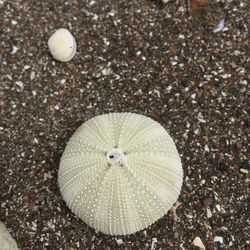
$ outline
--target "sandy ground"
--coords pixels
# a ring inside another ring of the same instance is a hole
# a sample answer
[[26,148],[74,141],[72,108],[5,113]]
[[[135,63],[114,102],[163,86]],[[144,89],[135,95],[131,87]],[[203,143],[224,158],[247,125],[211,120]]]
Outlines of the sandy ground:
[[[57,1],[2,1],[0,3],[0,103],[1,107],[0,126],[0,165],[0,219],[7,227],[21,249],[165,249],[200,249],[192,244],[195,237],[199,236],[207,249],[249,249],[249,240],[247,233],[247,204],[249,189],[249,167],[247,145],[250,124],[247,91],[249,76],[249,0],[222,1],[218,8],[208,9],[212,16],[208,21],[194,20],[186,16],[184,1],[171,1],[165,6],[158,1],[135,0]],[[72,214],[63,201],[58,188],[57,175],[59,161],[67,141],[81,123],[98,114],[127,111],[147,115],[159,122],[168,130],[175,141],[182,158],[185,177],[177,211],[180,220],[175,222],[170,212],[150,227],[138,233],[124,237],[115,237],[96,232]],[[78,47],[76,55],[72,61],[65,63],[56,62],[49,53],[46,42],[56,28],[68,28],[75,36]],[[214,13],[226,13],[226,29],[215,34],[211,28]],[[216,236],[222,237],[223,243],[213,242]]]

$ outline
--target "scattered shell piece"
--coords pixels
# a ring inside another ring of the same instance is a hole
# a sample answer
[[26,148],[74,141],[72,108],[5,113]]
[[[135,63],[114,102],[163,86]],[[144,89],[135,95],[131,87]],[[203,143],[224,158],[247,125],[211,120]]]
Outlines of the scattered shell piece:
[[156,249],[155,246],[157,242],[157,238],[152,238],[152,241],[150,250],[155,250]]
[[75,39],[72,35],[67,29],[61,28],[56,31],[56,32],[52,34],[48,41],[48,46],[51,53],[53,57],[57,60],[62,62],[66,62],[72,59],[74,56],[76,52],[76,43]]
[[240,171],[241,172],[245,174],[248,174],[248,170],[247,169],[241,168]]
[[18,250],[18,247],[14,239],[10,234],[7,229],[4,225],[4,224],[0,222],[0,249],[7,250]]
[[12,48],[11,54],[15,54],[19,48],[17,48],[17,47],[13,45]]
[[71,210],[84,221],[97,230],[107,234],[118,235],[124,235],[133,233],[147,227],[163,216],[172,206],[177,199],[181,189],[183,178],[183,172],[180,157],[172,139],[165,129],[157,122],[146,116],[130,113],[112,113],[94,117],[81,125],[69,141],[61,159],[58,176],[60,190],[64,199]]
[[101,71],[104,76],[107,76],[112,74],[112,70],[109,66],[109,68],[105,68]]
[[223,244],[223,238],[220,236],[215,236],[213,241],[217,243],[218,241],[218,243]]
[[208,207],[206,208],[207,214],[207,218],[211,218],[212,217],[212,213],[210,208]]
[[18,22],[16,20],[12,20],[11,23],[13,25],[17,25]]
[[17,81],[14,83],[22,89],[24,88],[24,86],[23,82],[19,81]]
[[201,239],[199,238],[201,237],[196,236],[194,240],[193,239],[193,244],[203,250],[205,250],[205,247]]
[[171,209],[171,210],[173,217],[174,221],[180,221],[180,219],[177,215],[177,211],[176,213],[177,208],[181,205],[181,202],[177,201],[176,202]]
[[116,239],[116,241],[118,245],[122,245],[123,244],[123,240],[121,239]]
[[215,34],[216,33],[222,31],[225,26],[225,18],[223,18],[219,23],[217,27],[215,28],[217,29],[214,29]]
[[221,206],[218,204],[215,205],[215,206],[219,213],[221,210]]

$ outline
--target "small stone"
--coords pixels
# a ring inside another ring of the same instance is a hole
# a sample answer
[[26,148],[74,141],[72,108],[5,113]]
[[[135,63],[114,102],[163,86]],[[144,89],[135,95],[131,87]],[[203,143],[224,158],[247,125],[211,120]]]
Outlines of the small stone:
[[227,171],[229,167],[228,165],[223,162],[221,162],[217,165],[217,169],[222,172],[225,171]]
[[24,88],[24,86],[23,82],[19,81],[17,81],[14,83],[22,89]]
[[250,168],[250,161],[245,161],[241,163],[240,166],[242,169],[246,169],[249,170]]
[[35,78],[35,72],[33,70],[30,75],[30,80],[36,79]]
[[217,243],[218,241],[218,243],[223,244],[223,238],[220,236],[215,236],[213,241]]
[[248,174],[248,170],[241,168],[240,171],[241,172],[245,174]]
[[208,206],[207,211],[207,218],[211,218],[212,217],[212,213],[210,208]]
[[121,239],[117,239],[116,241],[118,245],[122,245],[123,244],[123,240]]
[[105,68],[102,70],[102,74],[105,76],[111,75],[112,73],[112,69],[110,68]]
[[215,206],[219,213],[221,210],[221,208],[219,204],[216,204]]
[[11,22],[12,25],[16,25],[17,23],[17,21],[13,20]]
[[178,238],[179,237],[179,233],[177,232],[174,233],[174,238]]
[[193,244],[203,250],[205,250],[205,247],[201,239],[199,238],[201,237],[196,236],[198,237],[195,237],[194,241],[193,239]]
[[19,48],[15,47],[17,46],[12,46],[12,49],[11,54],[15,54]]

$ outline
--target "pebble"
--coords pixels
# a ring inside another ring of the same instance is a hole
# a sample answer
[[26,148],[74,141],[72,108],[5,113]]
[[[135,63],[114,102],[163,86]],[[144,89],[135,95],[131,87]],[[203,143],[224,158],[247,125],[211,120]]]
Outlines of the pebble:
[[15,54],[19,48],[15,47],[17,46],[12,46],[12,49],[11,54]]
[[212,213],[210,208],[208,206],[207,211],[207,218],[211,218],[212,217]]
[[105,68],[101,71],[104,76],[107,76],[112,74],[112,69],[110,68]]
[[205,250],[205,247],[200,237],[196,236],[194,240],[193,239],[193,244],[203,250]]
[[221,162],[217,165],[217,169],[222,172],[225,171],[227,171],[229,167],[228,165],[223,162]]
[[122,245],[123,244],[123,240],[121,239],[117,239],[116,241],[118,245]]
[[243,169],[249,170],[250,168],[250,161],[245,161],[241,163],[240,167]]
[[213,241],[217,243],[218,241],[218,243],[223,244],[223,238],[220,236],[215,236]]
[[248,174],[248,170],[241,168],[240,171],[241,173]]
[[14,83],[22,89],[24,88],[24,86],[23,82],[19,81],[17,81]]

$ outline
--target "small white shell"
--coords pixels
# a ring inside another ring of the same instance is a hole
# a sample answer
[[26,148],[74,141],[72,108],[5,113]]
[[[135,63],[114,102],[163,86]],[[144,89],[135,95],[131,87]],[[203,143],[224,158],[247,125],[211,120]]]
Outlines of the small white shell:
[[48,41],[48,46],[51,53],[53,57],[57,60],[62,62],[66,62],[72,59],[74,56],[76,52],[76,43],[74,38],[70,32],[66,29],[62,28],[56,31],[56,32],[52,34]]
[[131,113],[112,113],[95,117],[80,126],[70,140],[61,159],[58,176],[60,190],[64,199],[71,210],[84,221],[97,230],[107,234],[118,235],[124,235],[134,233],[150,225],[167,213],[177,199],[182,186],[183,174],[180,157],[173,141],[168,133],[160,124],[145,116]]

